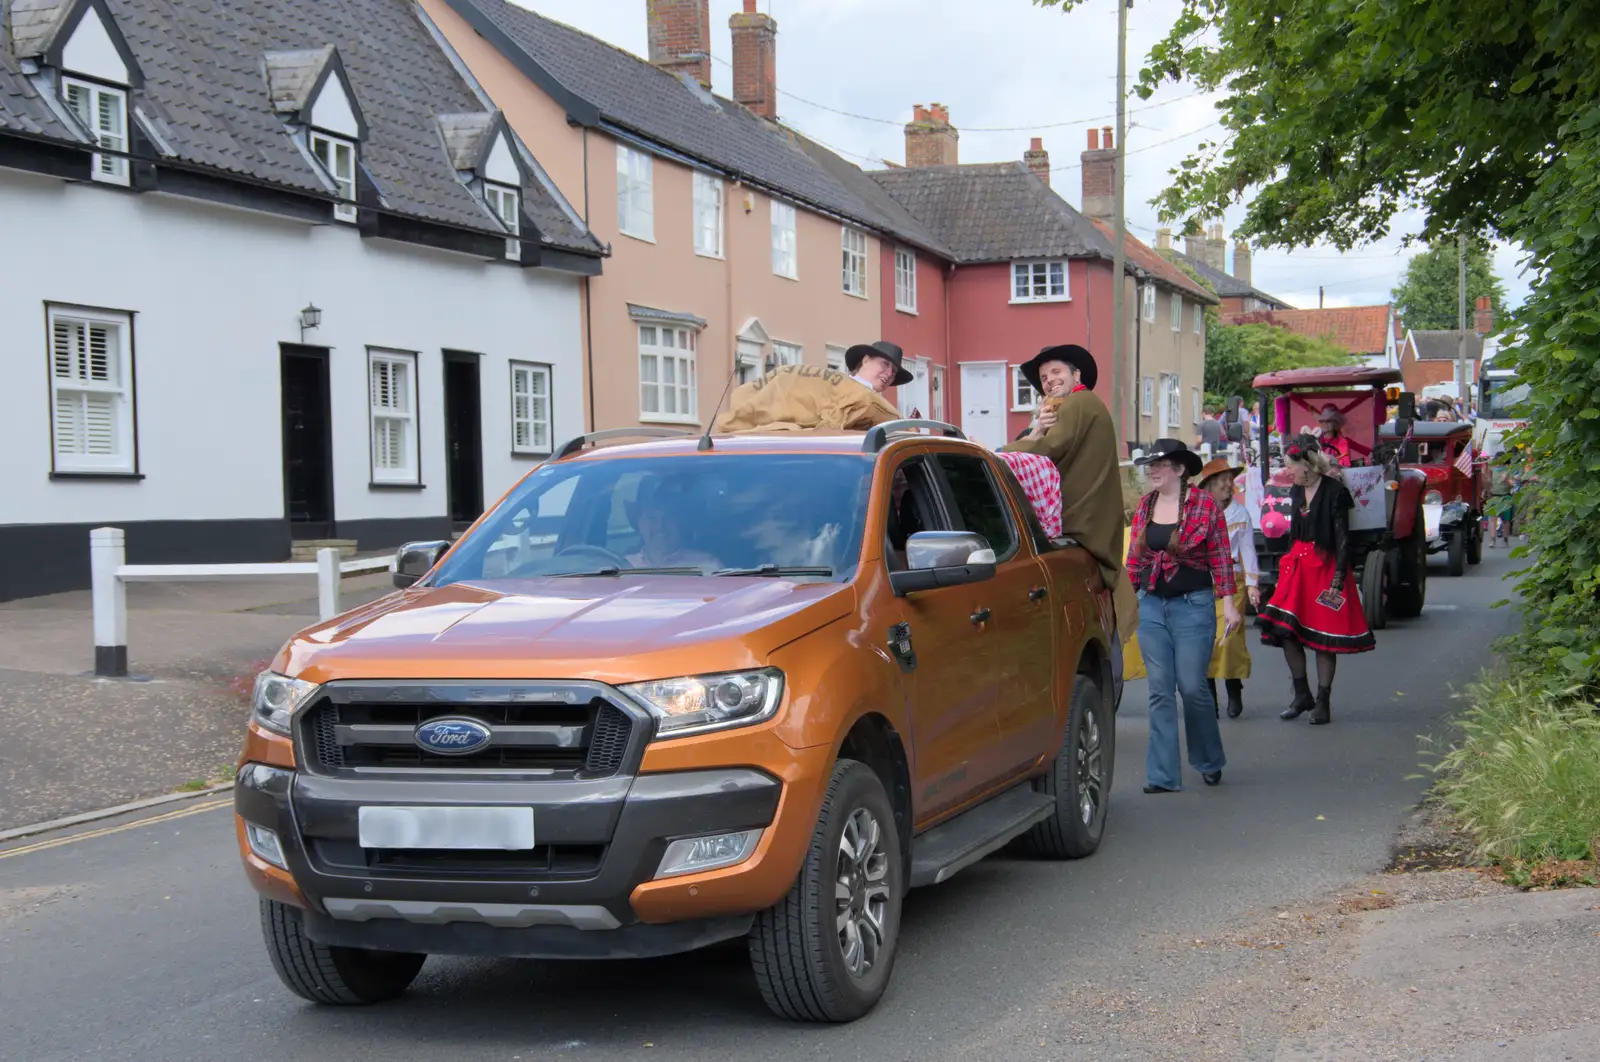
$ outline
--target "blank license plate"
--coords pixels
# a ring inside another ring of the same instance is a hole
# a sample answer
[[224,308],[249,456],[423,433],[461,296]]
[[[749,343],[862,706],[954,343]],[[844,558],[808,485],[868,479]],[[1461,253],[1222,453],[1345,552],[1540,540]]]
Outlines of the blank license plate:
[[404,849],[527,850],[535,846],[533,809],[529,807],[445,807],[361,806],[358,811],[359,843],[363,848]]

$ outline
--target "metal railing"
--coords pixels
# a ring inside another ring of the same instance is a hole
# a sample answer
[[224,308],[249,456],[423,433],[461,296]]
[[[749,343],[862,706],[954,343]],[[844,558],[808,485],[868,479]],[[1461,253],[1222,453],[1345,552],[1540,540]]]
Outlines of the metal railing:
[[118,527],[101,527],[90,531],[92,600],[96,676],[123,677],[128,676],[126,583],[135,582],[208,581],[300,575],[317,576],[319,620],[327,621],[340,613],[340,583],[344,576],[394,570],[393,556],[342,561],[336,548],[319,548],[315,562],[230,563],[220,564],[155,564],[131,565],[126,562],[126,533]]

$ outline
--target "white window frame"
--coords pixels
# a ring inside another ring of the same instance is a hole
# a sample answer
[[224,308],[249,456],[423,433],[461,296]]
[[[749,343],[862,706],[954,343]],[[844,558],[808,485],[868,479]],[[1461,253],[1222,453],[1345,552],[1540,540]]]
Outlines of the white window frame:
[[[128,97],[126,90],[64,75],[61,79],[61,99],[95,140],[96,144],[110,152],[129,152]],[[128,159],[125,154],[95,154],[91,158],[91,179],[127,187],[130,182]],[[105,123],[101,121],[103,100],[115,99],[118,113],[115,122]],[[87,101],[87,115],[73,103],[73,90],[78,90]]]
[[776,275],[798,281],[797,213],[793,205],[774,199],[769,201],[772,250],[772,272]]
[[508,259],[520,259],[520,191],[508,185],[485,180],[484,185],[485,202],[510,235],[507,237],[505,254]]
[[[374,347],[368,347],[369,445],[372,485],[420,486],[421,482],[420,471],[420,444],[418,426],[418,355],[413,352]],[[378,438],[381,424],[399,426],[404,463],[397,465],[380,465]],[[392,380],[394,368],[402,369],[407,379],[403,393],[385,403],[380,403],[377,385],[381,366],[387,366]]]
[[772,355],[774,366],[803,365],[803,345],[790,343],[773,339],[771,343]]
[[[685,325],[636,322],[638,339],[640,390],[639,400],[640,420],[647,423],[691,424],[699,426],[696,359],[697,331]],[[662,336],[671,336],[670,344],[661,343]]]
[[[553,423],[552,368],[549,364],[512,360],[509,365],[511,401],[512,453],[522,455],[546,456],[553,451]],[[534,385],[542,381],[542,392]],[[543,414],[537,405],[542,398]]]
[[1170,295],[1170,315],[1171,331],[1175,332],[1181,332],[1184,301],[1180,295],[1175,292]]
[[862,299],[867,299],[867,262],[868,240],[864,232],[846,225],[841,227],[842,271],[842,289],[845,294]]
[[1011,396],[1011,412],[1032,412],[1037,406],[1039,396],[1025,376],[1020,365],[1012,365],[1011,370],[1012,377]]
[[1140,417],[1150,418],[1154,417],[1156,381],[1155,376],[1142,376],[1140,407]]
[[895,251],[895,310],[913,315],[917,313],[917,258],[915,252],[909,249],[897,247]]
[[826,364],[829,369],[841,372],[847,372],[845,360],[846,347],[829,343],[826,347]]
[[693,174],[693,218],[695,255],[719,259],[724,258],[724,197],[722,181],[697,169]]
[[[1011,270],[1011,304],[1061,302],[1070,301],[1070,269],[1065,259],[1041,259],[1013,262]],[[1056,289],[1056,270],[1060,275],[1059,293]]]
[[1203,418],[1203,405],[1201,388],[1191,388],[1192,395],[1193,417],[1193,422],[1198,430]]
[[[351,223],[357,221],[356,192],[356,173],[359,157],[356,143],[349,139],[318,130],[311,130],[308,141],[312,153],[334,184],[341,202],[334,204],[333,211],[335,220]],[[341,147],[346,149],[349,164],[348,173],[341,172],[339,151]]]
[[1142,311],[1144,321],[1151,322],[1155,321],[1156,292],[1155,285],[1151,282],[1146,282],[1141,287]]
[[[64,305],[47,306],[46,350],[50,388],[50,412],[52,472],[64,474],[137,475],[136,397],[133,358],[132,314]],[[115,449],[97,454],[87,452],[89,404],[100,395],[109,407],[112,426],[107,434]],[[94,379],[90,333],[95,327],[112,331],[105,345],[106,368],[105,379]],[[81,447],[67,452],[62,452],[63,417],[70,413],[75,418],[74,432]],[[57,328],[81,328],[81,342],[57,350]],[[70,375],[61,373],[64,368],[75,369]]]
[[654,242],[653,156],[618,141],[617,147],[618,227],[619,233],[647,242]]
[[1171,380],[1165,396],[1167,404],[1166,417],[1168,427],[1174,429],[1182,423],[1181,382],[1180,374],[1162,374]]
[[1203,334],[1204,305],[1198,302],[1194,304],[1193,327],[1194,334],[1198,335]]

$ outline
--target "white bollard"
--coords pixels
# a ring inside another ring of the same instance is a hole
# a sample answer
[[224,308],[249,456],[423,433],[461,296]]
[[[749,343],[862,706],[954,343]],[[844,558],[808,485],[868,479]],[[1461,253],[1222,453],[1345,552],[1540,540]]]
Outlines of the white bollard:
[[338,615],[341,610],[340,605],[341,556],[338,548],[324,547],[317,550],[319,616],[321,621],[326,621]]
[[95,675],[107,677],[126,677],[128,673],[126,600],[125,585],[117,575],[125,562],[125,533],[121,528],[103,527],[90,530],[93,624],[95,644]]

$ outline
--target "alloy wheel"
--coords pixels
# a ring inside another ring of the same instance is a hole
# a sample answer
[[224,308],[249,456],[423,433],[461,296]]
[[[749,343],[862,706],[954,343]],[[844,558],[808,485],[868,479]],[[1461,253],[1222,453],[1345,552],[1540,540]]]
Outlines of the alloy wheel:
[[886,923],[890,894],[889,861],[882,845],[882,827],[872,812],[865,808],[856,808],[847,819],[839,843],[836,880],[836,924],[845,965],[855,978],[863,977],[877,964],[886,945]]
[[1075,766],[1080,817],[1085,826],[1092,826],[1103,796],[1104,778],[1104,763],[1099,723],[1094,711],[1084,711],[1075,736]]

